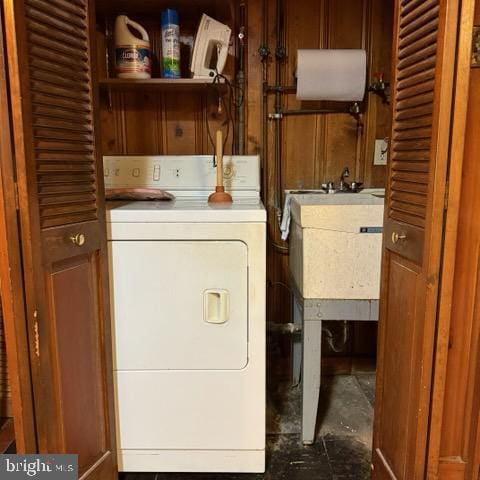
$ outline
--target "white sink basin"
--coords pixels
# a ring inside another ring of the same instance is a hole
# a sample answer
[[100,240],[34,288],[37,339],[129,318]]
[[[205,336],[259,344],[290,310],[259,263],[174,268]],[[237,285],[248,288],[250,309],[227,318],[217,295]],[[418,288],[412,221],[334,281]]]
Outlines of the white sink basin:
[[375,188],[371,189],[365,189],[359,193],[362,194],[367,194],[372,195],[376,197],[383,198],[385,197],[385,189],[383,188]]
[[344,299],[379,299],[380,268],[384,201],[384,189],[366,189],[359,193],[349,193],[323,194],[311,193],[294,195],[291,208],[292,216],[290,239],[290,269],[303,298]]

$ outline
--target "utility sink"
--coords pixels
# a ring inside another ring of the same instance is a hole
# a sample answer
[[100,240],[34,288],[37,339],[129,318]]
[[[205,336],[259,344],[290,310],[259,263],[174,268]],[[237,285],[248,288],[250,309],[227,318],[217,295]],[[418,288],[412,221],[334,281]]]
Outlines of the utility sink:
[[380,274],[384,196],[384,189],[365,189],[358,193],[310,193],[293,194],[291,209],[292,221],[290,231],[290,271],[303,298],[330,299],[379,299]]

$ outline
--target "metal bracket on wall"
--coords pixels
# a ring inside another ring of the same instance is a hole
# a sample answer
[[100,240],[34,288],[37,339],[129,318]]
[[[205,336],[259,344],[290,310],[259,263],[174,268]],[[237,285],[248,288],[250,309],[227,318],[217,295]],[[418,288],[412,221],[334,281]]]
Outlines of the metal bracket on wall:
[[368,87],[368,91],[380,97],[383,104],[388,105],[390,104],[389,95],[389,91],[390,83],[385,81],[383,72],[377,72],[373,74],[374,78],[374,81],[370,83]]
[[112,87],[108,86],[107,93],[108,107],[108,111],[111,112],[113,111],[112,94],[111,88]]
[[471,66],[476,68],[480,67],[480,25],[479,27],[478,25],[473,27],[472,40],[472,59]]
[[270,49],[269,49],[268,45],[264,44],[259,47],[258,52],[262,62],[267,61],[271,53]]
[[283,114],[281,113],[274,113],[270,112],[269,114],[268,112],[268,119],[271,120],[279,120],[283,118]]
[[[268,112],[266,117],[270,120],[281,120],[284,116],[297,115],[328,114],[350,114],[359,122],[361,122],[360,114],[364,111],[364,106],[363,102],[354,102],[346,106],[344,101],[335,108],[305,109],[295,109],[291,110],[287,109],[283,109],[280,105],[276,105],[274,112]],[[269,85],[264,82],[263,89],[264,97],[270,93],[274,93],[277,95],[295,93],[297,89],[296,85]]]
[[338,108],[322,109],[295,109],[291,110],[285,109],[278,109],[278,111],[272,112],[268,112],[267,116],[269,120],[281,120],[284,116],[301,115],[324,114],[348,114],[354,117],[357,121],[361,123],[361,119],[360,117],[363,110],[359,103],[355,102],[347,107],[343,106],[339,106]]

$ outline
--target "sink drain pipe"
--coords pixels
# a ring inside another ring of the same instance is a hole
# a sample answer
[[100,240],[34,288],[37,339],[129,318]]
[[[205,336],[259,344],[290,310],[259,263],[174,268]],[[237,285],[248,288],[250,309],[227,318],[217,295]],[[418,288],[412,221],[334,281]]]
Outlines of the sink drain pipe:
[[[343,321],[342,335],[340,341],[335,342],[335,336],[329,328],[323,326],[322,331],[325,335],[326,341],[332,351],[336,353],[342,353],[348,341],[348,325],[347,321]],[[280,334],[291,334],[289,335],[300,334],[302,331],[302,325],[289,322],[290,323],[285,323],[267,322],[267,328],[268,332]]]

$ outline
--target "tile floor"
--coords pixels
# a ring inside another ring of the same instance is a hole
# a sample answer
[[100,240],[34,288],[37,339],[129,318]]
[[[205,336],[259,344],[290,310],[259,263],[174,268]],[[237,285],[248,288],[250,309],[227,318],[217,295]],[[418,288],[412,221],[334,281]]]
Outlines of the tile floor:
[[280,382],[275,389],[270,388],[267,411],[267,470],[265,474],[143,474],[130,473],[122,475],[121,480],[360,480],[369,479],[369,468],[371,449],[371,433],[373,418],[373,404],[375,385],[375,375],[371,373],[358,373],[354,375],[340,375],[323,379],[318,420],[319,427],[316,442],[313,446],[303,447],[300,438],[300,392],[298,387],[291,387],[287,382]]

